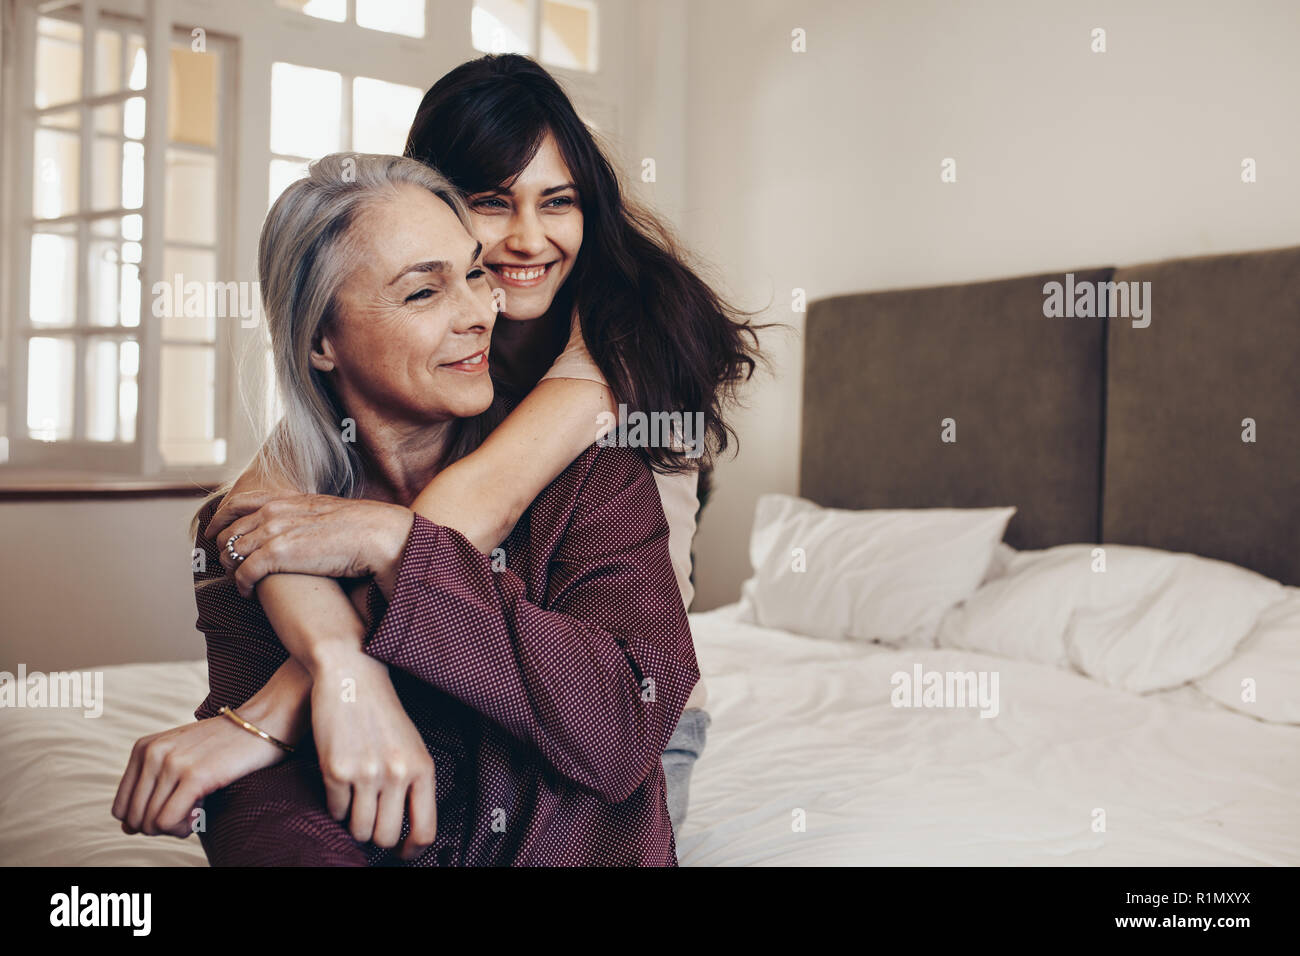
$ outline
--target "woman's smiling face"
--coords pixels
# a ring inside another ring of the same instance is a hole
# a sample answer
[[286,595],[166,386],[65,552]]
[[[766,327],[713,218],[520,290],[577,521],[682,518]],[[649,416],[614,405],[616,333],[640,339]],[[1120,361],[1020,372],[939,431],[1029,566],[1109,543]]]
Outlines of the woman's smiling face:
[[488,348],[495,317],[491,290],[480,260],[480,246],[445,203],[422,187],[406,184],[397,187],[397,197],[381,199],[358,216],[344,238],[354,265],[335,297],[335,317],[325,328],[312,358],[312,367],[330,374],[340,398],[351,415],[366,410],[385,420],[423,423],[477,415],[490,405],[494,390],[488,372]]
[[474,233],[484,246],[483,261],[489,271],[491,284],[498,293],[502,314],[509,319],[528,320],[544,316],[573,267],[583,239],[583,216],[578,192],[553,136],[548,132],[534,157],[512,184],[468,196]]

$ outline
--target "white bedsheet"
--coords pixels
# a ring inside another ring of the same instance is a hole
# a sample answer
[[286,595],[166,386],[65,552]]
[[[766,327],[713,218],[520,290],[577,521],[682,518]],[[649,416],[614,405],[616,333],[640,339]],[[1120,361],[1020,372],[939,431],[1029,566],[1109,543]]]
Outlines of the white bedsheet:
[[207,694],[206,663],[195,662],[122,665],[104,668],[103,713],[97,718],[85,718],[79,709],[0,709],[0,865],[161,866],[208,865],[198,838],[127,836],[111,814],[111,806],[132,746],[136,739],[193,720],[193,711]]
[[[692,784],[690,812],[678,845],[682,865],[1217,865],[1300,864],[1300,727],[1265,723],[1227,710],[1188,689],[1141,697],[1107,687],[1073,672],[969,652],[938,649],[897,651],[874,645],[822,641],[734,622],[730,608],[692,617],[697,653],[709,684],[712,727]],[[918,663],[926,670],[998,671],[1001,714],[984,720],[973,711],[893,708],[890,677]],[[1106,833],[1092,832],[1093,809],[1104,809]],[[793,831],[794,811],[806,813],[806,832]]]
[[[1207,865],[1300,864],[1300,727],[1266,724],[1225,710],[1189,689],[1141,698],[1057,669],[953,650],[891,651],[876,646],[816,640],[735,622],[726,610],[692,616],[697,652],[709,685],[712,726],[692,782],[690,814],[678,844],[682,865],[885,864]],[[104,715],[94,720],[70,710],[0,709],[0,865],[205,865],[199,841],[124,835],[108,811],[131,745],[138,737],[187,721],[207,689],[203,662],[106,667]],[[889,705],[890,675],[920,662],[926,670],[998,670],[1001,715],[984,720],[971,711],[895,709]],[[1106,833],[1091,832],[1093,808],[1106,812]],[[791,828],[795,810],[806,813],[806,833]]]

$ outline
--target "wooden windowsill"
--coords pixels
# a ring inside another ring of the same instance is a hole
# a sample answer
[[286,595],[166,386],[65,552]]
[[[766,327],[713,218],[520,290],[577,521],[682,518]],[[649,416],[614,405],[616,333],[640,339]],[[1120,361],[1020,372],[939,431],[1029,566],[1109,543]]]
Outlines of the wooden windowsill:
[[222,481],[213,475],[198,478],[164,477],[146,479],[127,476],[91,475],[82,473],[21,471],[6,472],[0,469],[0,503],[19,501],[59,501],[97,499],[202,497],[215,491]]

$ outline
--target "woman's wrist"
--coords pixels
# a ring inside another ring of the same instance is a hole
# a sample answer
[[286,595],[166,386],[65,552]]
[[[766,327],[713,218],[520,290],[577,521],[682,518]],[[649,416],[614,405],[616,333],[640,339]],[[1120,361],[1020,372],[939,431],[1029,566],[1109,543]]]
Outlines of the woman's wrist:
[[415,512],[410,509],[394,505],[386,507],[384,520],[371,527],[369,570],[386,599],[391,599],[401,561],[415,518]]
[[299,660],[314,684],[332,675],[353,669],[359,659],[369,659],[362,649],[362,639],[350,633],[326,635],[312,641],[306,652]]
[[262,689],[237,710],[238,714],[270,735],[291,745],[300,740],[310,726],[310,699],[312,680],[308,671],[291,657],[277,671]]

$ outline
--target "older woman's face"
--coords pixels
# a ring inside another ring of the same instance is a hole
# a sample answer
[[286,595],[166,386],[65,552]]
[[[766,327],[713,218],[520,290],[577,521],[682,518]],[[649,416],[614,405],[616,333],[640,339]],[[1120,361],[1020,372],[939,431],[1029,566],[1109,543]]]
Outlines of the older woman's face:
[[338,294],[336,315],[312,356],[313,366],[330,374],[349,413],[367,407],[386,419],[420,424],[479,414],[490,405],[494,391],[488,373],[488,347],[495,316],[491,290],[479,259],[482,250],[446,204],[423,188],[402,183],[398,188],[398,198],[381,200],[358,217],[347,235],[351,271]]

